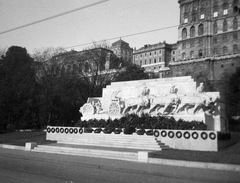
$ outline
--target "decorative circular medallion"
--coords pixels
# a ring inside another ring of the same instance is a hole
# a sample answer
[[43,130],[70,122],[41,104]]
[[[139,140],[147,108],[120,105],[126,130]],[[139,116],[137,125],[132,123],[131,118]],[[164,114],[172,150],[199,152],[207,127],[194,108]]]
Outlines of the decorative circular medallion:
[[76,128],[74,128],[74,133],[77,134],[78,133],[78,129]]
[[62,128],[60,128],[60,133],[64,133],[64,129]]
[[204,140],[206,140],[208,136],[209,135],[205,132],[202,132],[201,134],[201,138]]
[[66,134],[70,131],[69,130],[68,128],[65,128],[65,132]]
[[83,133],[83,129],[81,127],[79,130],[80,135],[81,134]]
[[49,133],[51,132],[51,128],[49,126],[47,129],[48,134]]
[[56,133],[59,133],[59,128],[56,128]]
[[155,130],[154,132],[154,136],[157,137],[159,137],[160,134],[158,130]]
[[53,133],[55,133],[55,128],[52,128],[51,131]]
[[182,132],[178,131],[176,133],[176,137],[179,138],[183,137],[182,136]]
[[189,139],[190,138],[190,134],[187,130],[187,132],[184,132],[183,136],[185,137],[183,138]]
[[168,134],[169,138],[173,138],[174,136],[174,132],[173,131],[169,131]]
[[161,135],[162,137],[166,137],[167,135],[167,133],[164,129],[162,132],[161,130]]
[[210,132],[212,133],[209,133],[209,137],[211,140],[215,140],[216,138],[216,134],[214,132]]
[[197,132],[193,132],[192,134],[192,138],[195,139],[197,139],[199,135],[198,134]]

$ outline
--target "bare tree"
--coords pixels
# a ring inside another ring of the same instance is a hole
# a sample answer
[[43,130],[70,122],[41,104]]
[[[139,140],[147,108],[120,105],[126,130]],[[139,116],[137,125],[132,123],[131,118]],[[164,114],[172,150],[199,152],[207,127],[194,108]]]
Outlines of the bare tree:
[[0,47],[0,58],[6,54],[8,47]]

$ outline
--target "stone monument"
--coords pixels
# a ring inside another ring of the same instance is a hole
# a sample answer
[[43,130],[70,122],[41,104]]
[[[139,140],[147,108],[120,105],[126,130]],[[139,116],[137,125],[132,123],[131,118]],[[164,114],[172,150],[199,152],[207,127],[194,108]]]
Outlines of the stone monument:
[[97,119],[105,119],[112,118],[110,119],[120,118],[127,114],[134,113],[140,116],[141,114],[146,113],[153,116],[158,115],[173,117],[176,119],[183,119],[189,121],[203,121],[208,126],[208,130],[221,131],[225,131],[225,117],[224,106],[220,99],[220,92],[204,92],[204,85],[202,82],[197,88],[196,82],[189,76],[184,77],[166,78],[131,81],[119,82],[113,82],[105,88],[103,90],[102,97],[96,98],[89,98],[86,104],[83,105],[79,111],[83,114],[82,120]]

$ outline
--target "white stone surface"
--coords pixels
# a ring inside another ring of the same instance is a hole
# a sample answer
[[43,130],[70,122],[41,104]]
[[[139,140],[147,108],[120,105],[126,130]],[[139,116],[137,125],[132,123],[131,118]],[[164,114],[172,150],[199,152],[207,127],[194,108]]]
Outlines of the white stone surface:
[[37,147],[37,143],[35,142],[28,142],[26,143],[25,144],[25,150],[30,151],[32,150],[30,149],[34,149],[32,148]]

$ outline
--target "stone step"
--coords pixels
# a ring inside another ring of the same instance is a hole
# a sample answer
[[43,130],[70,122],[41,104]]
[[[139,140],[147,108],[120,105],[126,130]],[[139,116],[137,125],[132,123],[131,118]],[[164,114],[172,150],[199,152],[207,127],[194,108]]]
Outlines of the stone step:
[[126,144],[118,144],[116,143],[112,144],[104,143],[106,144],[94,143],[85,143],[73,142],[69,141],[71,142],[63,141],[58,141],[58,143],[64,143],[76,145],[84,145],[93,146],[110,147],[121,148],[130,149],[134,149],[151,150],[161,150],[160,146],[158,144],[148,145],[149,146],[145,145],[142,145],[138,144],[140,145],[130,144],[132,145]]
[[135,152],[114,151],[110,150],[92,149],[77,148],[69,147],[62,147],[60,143],[58,146],[43,145],[39,145],[39,146],[34,148],[32,151],[37,152],[53,153],[58,154],[63,154],[81,156],[96,157],[112,159],[119,159],[124,160],[122,159],[131,160],[137,160],[138,155],[137,151]]

